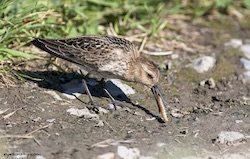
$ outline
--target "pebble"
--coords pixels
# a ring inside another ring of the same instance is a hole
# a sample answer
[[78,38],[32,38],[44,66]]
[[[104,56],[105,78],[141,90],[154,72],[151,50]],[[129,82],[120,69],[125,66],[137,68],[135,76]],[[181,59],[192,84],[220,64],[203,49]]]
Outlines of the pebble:
[[124,146],[118,146],[117,149],[117,153],[119,156],[120,157],[123,159],[138,159],[140,156],[140,150],[137,148],[128,148]]
[[198,73],[202,73],[206,72],[212,68],[213,68],[214,64],[215,66],[216,59],[210,56],[203,56],[199,58],[194,60],[191,64],[187,65],[189,66],[196,70]]
[[171,54],[171,56],[170,56],[172,60],[180,58],[179,57],[179,55],[177,54]]
[[55,99],[61,101],[62,99],[55,91],[49,90],[44,92],[50,95]]
[[241,58],[240,61],[241,64],[243,65],[244,69],[249,70],[250,70],[250,60],[249,60],[245,58]]
[[73,108],[71,108],[66,111],[72,115],[74,115],[80,117],[84,117],[85,119],[89,119],[98,120],[99,118],[100,117],[96,114],[94,114],[90,113],[90,112],[87,108],[81,109]]
[[98,111],[100,114],[105,114],[109,113],[109,111],[101,107],[100,108],[99,106]]
[[115,154],[113,152],[109,152],[101,155],[99,155],[94,159],[115,159]]
[[116,79],[112,79],[106,82],[106,88],[110,93],[113,96],[118,96],[123,94],[128,95],[135,94],[135,90],[131,87],[126,84],[123,84],[120,80]]
[[249,60],[250,58],[250,44],[245,44],[241,46],[240,49],[244,54],[246,58],[247,57]]
[[235,48],[236,48],[240,47],[243,43],[241,39],[232,39],[228,42],[224,43],[224,46],[228,47],[229,46]]
[[57,119],[53,118],[51,119],[47,119],[46,122],[51,123],[52,123]]
[[41,155],[37,155],[35,159],[47,159],[45,157]]
[[238,124],[243,122],[243,120],[235,120],[235,124],[236,122]]
[[244,141],[245,140],[245,136],[241,133],[240,132],[228,131],[222,131],[218,136],[216,140],[217,143],[229,145],[235,145],[240,143]]

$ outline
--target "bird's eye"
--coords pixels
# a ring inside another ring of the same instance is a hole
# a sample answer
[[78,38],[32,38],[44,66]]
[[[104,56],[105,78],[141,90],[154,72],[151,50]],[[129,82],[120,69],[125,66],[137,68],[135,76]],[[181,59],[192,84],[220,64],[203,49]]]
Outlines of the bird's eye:
[[149,79],[153,79],[153,76],[151,74],[147,73],[147,75]]

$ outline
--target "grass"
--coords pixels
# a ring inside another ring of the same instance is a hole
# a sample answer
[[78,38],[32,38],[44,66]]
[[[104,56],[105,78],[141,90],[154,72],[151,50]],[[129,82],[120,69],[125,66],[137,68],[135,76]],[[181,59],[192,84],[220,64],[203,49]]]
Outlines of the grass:
[[[231,10],[236,10],[242,12],[250,8],[250,4],[249,0],[215,0],[207,1],[175,0],[171,1],[159,0],[136,0],[109,0],[105,1],[101,0],[59,0],[55,1],[51,0],[0,0],[0,61],[11,61],[16,59],[29,60],[40,58],[39,56],[32,54],[30,50],[25,51],[21,51],[35,37],[59,38],[66,37],[75,37],[80,35],[93,34],[106,34],[110,27],[119,35],[124,35],[130,30],[136,30],[150,37],[159,37],[159,33],[168,26],[168,22],[166,19],[166,14],[181,14],[193,17],[201,17],[214,14],[215,12],[220,15],[222,14],[226,15]],[[1,65],[0,70],[1,72],[6,71],[6,66]]]

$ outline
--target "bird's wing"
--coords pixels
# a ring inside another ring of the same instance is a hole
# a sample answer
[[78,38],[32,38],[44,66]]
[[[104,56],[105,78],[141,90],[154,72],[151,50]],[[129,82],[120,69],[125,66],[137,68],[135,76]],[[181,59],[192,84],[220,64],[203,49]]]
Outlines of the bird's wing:
[[140,56],[138,55],[133,55],[133,56],[130,54],[135,54],[134,45],[130,42],[124,39],[111,36],[104,36],[98,35],[100,36],[85,36],[77,38],[61,39],[49,39],[37,38],[30,42],[39,48],[53,55],[79,65],[96,65],[96,68],[100,60],[105,59],[111,56],[116,53],[116,50],[120,50],[120,52],[124,53],[124,56],[132,57],[135,56]]

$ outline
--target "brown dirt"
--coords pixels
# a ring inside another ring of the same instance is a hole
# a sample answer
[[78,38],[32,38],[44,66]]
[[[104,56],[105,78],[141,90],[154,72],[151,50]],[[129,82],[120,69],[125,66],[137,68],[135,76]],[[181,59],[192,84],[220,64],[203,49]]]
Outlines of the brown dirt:
[[[250,28],[239,30],[234,26],[218,29],[223,23],[207,23],[203,21],[179,20],[170,20],[169,26],[177,26],[175,30],[167,29],[160,35],[167,38],[158,39],[156,43],[149,42],[146,46],[147,50],[159,48],[163,51],[171,50],[179,55],[179,59],[171,59],[170,56],[152,57],[154,61],[160,65],[166,60],[172,64],[168,73],[163,69],[160,85],[169,103],[170,109],[168,113],[170,121],[166,124],[151,119],[154,115],[158,116],[156,104],[150,91],[139,84],[129,83],[138,93],[128,97],[133,103],[138,102],[139,106],[135,107],[124,101],[120,103],[129,109],[113,111],[99,116],[104,123],[103,127],[96,126],[97,121],[90,120],[70,115],[66,110],[73,107],[81,109],[87,106],[88,98],[86,94],[79,96],[84,101],[76,100],[70,100],[62,95],[60,77],[66,79],[65,83],[79,77],[72,73],[63,73],[52,67],[44,67],[46,60],[31,61],[18,66],[18,70],[27,75],[45,80],[39,81],[29,80],[13,87],[1,87],[0,92],[1,110],[9,109],[1,115],[0,127],[1,131],[1,140],[0,156],[15,152],[30,154],[29,159],[40,155],[48,159],[71,158],[93,158],[108,152],[117,152],[117,145],[123,145],[127,147],[137,147],[140,151],[142,156],[152,156],[156,158],[181,158],[191,156],[203,158],[224,158],[228,155],[235,154],[241,157],[250,158],[249,141],[233,146],[223,145],[213,141],[221,131],[235,131],[240,132],[246,136],[250,136],[250,85],[244,84],[237,76],[243,71],[239,61],[241,54],[234,50],[225,49],[222,44],[231,38],[239,38],[244,39],[250,36]],[[198,74],[184,66],[201,54],[212,55],[218,60],[215,68],[206,74]],[[94,100],[107,108],[108,99],[102,94],[98,88],[90,88],[94,95]],[[199,82],[212,76],[216,81],[216,87],[211,89],[207,86],[199,86]],[[61,96],[64,100],[57,100],[47,93],[51,89]],[[172,109],[178,109],[183,117],[178,118],[170,115]],[[109,143],[104,147],[98,147],[98,142],[114,140],[113,145]],[[50,123],[48,119],[55,119]],[[243,120],[237,124],[236,120]],[[10,135],[7,139],[5,135]]]

